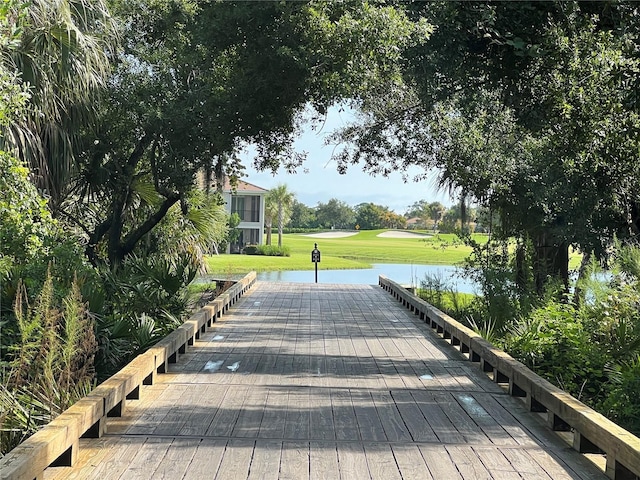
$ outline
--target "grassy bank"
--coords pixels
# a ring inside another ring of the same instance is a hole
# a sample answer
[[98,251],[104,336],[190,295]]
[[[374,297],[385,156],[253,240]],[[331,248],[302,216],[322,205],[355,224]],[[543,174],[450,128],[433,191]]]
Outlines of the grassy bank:
[[339,238],[316,238],[298,234],[288,235],[283,239],[284,243],[290,247],[292,253],[305,253],[310,252],[315,242],[324,255],[333,256],[364,261],[371,263],[401,263],[453,265],[462,262],[467,255],[471,252],[470,248],[463,245],[455,235],[449,234],[411,238],[393,238],[377,236],[387,230],[358,231],[354,236]]
[[[351,237],[333,238],[317,238],[302,234],[287,234],[283,236],[283,244],[290,248],[291,257],[272,257],[237,255],[225,255],[211,256],[207,258],[209,271],[213,273],[238,273],[253,270],[259,271],[311,270],[315,267],[311,261],[310,253],[316,242],[322,254],[319,270],[369,268],[374,263],[421,264],[432,265],[453,265],[461,263],[472,250],[464,245],[452,234],[414,238],[399,238],[379,237],[378,235],[387,230],[374,230],[372,231],[361,231]],[[277,235],[272,239],[277,243]]]
[[[433,234],[422,232],[429,236],[412,238],[393,238],[377,236],[387,230],[358,231],[354,236],[338,238],[318,238],[303,234],[284,234],[282,244],[290,248],[291,257],[274,257],[239,255],[223,255],[211,256],[207,258],[209,273],[237,274],[252,271],[313,270],[314,266],[311,262],[310,253],[316,242],[323,256],[318,270],[360,269],[369,268],[375,263],[386,263],[428,265],[460,265],[471,252],[471,248],[466,246],[453,234]],[[580,255],[571,254],[570,268],[577,268],[580,261]],[[486,242],[487,235],[475,234],[474,238],[480,242]],[[277,233],[273,237],[273,243],[277,243]]]

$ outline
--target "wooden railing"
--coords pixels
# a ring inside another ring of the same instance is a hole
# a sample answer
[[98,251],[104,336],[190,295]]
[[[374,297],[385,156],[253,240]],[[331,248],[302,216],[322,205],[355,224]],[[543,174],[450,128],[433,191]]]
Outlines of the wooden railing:
[[79,438],[99,438],[106,432],[108,417],[117,417],[122,415],[128,401],[139,399],[142,385],[153,385],[157,374],[167,373],[170,364],[178,361],[179,355],[184,354],[189,345],[193,345],[194,341],[238,300],[256,282],[256,272],[251,272],[220,295],[196,312],[179,327],[143,354],[138,356],[117,373],[99,385],[87,396],[81,399],[44,427],[15,448],[0,460],[0,479],[23,480],[31,480],[41,478],[45,469],[50,466],[72,466],[78,458]]
[[480,367],[491,376],[495,382],[508,386],[508,390],[511,395],[523,398],[530,411],[546,413],[548,426],[554,430],[569,431],[573,433],[573,448],[582,453],[604,453],[606,457],[606,467],[605,472],[608,477],[617,480],[639,479],[640,475],[640,439],[533,372],[523,364],[494,346],[475,332],[413,294],[397,283],[381,275],[379,279],[379,285],[426,323],[452,345],[468,356],[470,361],[479,363]]

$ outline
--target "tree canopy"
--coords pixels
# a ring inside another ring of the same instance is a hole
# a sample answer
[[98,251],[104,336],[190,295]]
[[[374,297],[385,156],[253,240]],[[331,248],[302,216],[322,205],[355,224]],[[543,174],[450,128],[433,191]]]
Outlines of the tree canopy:
[[326,203],[319,202],[316,208],[316,217],[318,224],[326,228],[352,228],[355,224],[355,214],[354,209],[344,202],[335,198],[332,198]]
[[50,206],[55,212],[67,193],[67,185],[76,169],[74,155],[79,151],[78,134],[91,121],[97,92],[104,87],[110,71],[109,60],[118,37],[114,19],[110,14],[105,0],[89,0],[46,2],[23,2],[12,0],[3,0],[4,20],[9,22],[4,31],[8,36],[0,46],[3,72],[11,72],[16,83],[29,92],[29,108],[13,118],[11,124],[4,126],[0,139],[0,147],[14,152],[31,170],[35,184],[49,199]]
[[[219,178],[238,175],[242,168],[235,155],[241,145],[249,141],[257,146],[256,164],[261,168],[295,168],[304,159],[290,147],[304,110],[310,106],[321,116],[331,104],[348,98],[355,102],[366,91],[394,80],[398,73],[396,47],[420,42],[429,31],[423,22],[414,23],[397,9],[365,3],[337,4],[307,2],[200,2],[174,1],[112,2],[112,12],[123,24],[121,48],[113,55],[114,68],[97,108],[97,121],[84,130],[84,144],[79,154],[80,170],[73,201],[65,205],[66,216],[77,221],[88,237],[87,255],[95,263],[119,264],[176,204],[185,212],[189,211],[188,191],[193,188],[196,171],[205,170]],[[78,197],[92,203],[77,202]]]
[[[335,155],[341,173],[354,164],[380,176],[421,165],[420,182],[435,168],[440,172],[438,183],[458,200],[454,208],[417,201],[410,213],[464,233],[471,203],[492,235],[485,246],[476,243],[468,271],[483,279],[483,293],[462,318],[506,319],[513,331],[515,352],[549,362],[551,376],[569,370],[570,386],[600,402],[601,392],[614,392],[603,404],[606,411],[617,411],[637,426],[638,359],[638,250],[619,244],[638,240],[640,233],[640,5],[623,1],[361,1],[77,0],[0,0],[0,335],[0,361],[26,368],[6,390],[14,412],[2,418],[2,430],[20,435],[0,436],[0,449],[34,427],[34,421],[65,407],[91,381],[93,365],[105,375],[170,331],[189,306],[184,286],[193,280],[205,249],[221,242],[238,221],[225,215],[219,194],[198,191],[200,176],[220,187],[243,176],[238,152],[246,144],[256,145],[256,167],[273,171],[296,169],[305,158],[291,146],[304,121],[320,124],[330,106],[343,103],[359,112],[356,121],[329,139],[344,143]],[[365,202],[355,209],[335,198],[312,209],[293,201],[292,217],[316,228],[394,228],[405,220],[383,206]],[[559,279],[568,293],[568,251],[572,246],[589,257],[616,258],[622,273],[592,289],[592,303],[578,301],[589,276],[580,279],[572,306],[565,294],[550,302],[544,293]],[[58,382],[50,374],[63,353],[78,348],[81,356],[62,367],[78,366],[76,382]],[[281,233],[289,198],[285,190],[274,212]],[[594,333],[569,346],[566,333],[592,325]],[[606,368],[619,375],[601,389],[590,385]],[[62,322],[79,335],[57,335]]]
[[387,207],[370,203],[363,203],[356,206],[355,211],[356,214],[355,221],[358,227],[362,229],[400,228],[406,228],[406,219],[402,216],[391,211]]
[[173,208],[188,214],[196,171],[217,177],[242,175],[237,150],[248,142],[257,145],[256,166],[265,169],[295,169],[305,157],[291,148],[305,112],[319,122],[329,106],[346,101],[362,113],[357,122],[334,136],[348,145],[336,155],[341,171],[354,162],[377,175],[418,165],[439,171],[441,185],[460,197],[462,206],[473,200],[500,215],[500,234],[531,241],[541,284],[548,275],[566,277],[566,252],[570,245],[603,257],[614,236],[628,238],[640,234],[640,197],[635,180],[639,175],[638,150],[639,26],[637,5],[626,2],[418,2],[390,4],[362,2],[190,2],[186,0],[86,0],[65,3],[55,12],[42,2],[27,4],[6,0],[8,15],[24,33],[16,37],[7,24],[3,53],[4,81],[24,90],[33,108],[3,129],[2,140],[32,166],[40,189],[48,195],[55,215],[73,223],[85,235],[88,258],[94,263],[120,264]]
[[464,199],[470,199],[495,211],[501,217],[500,232],[504,237],[516,236],[532,243],[536,281],[540,290],[549,276],[568,279],[567,261],[569,245],[604,257],[615,236],[628,238],[640,235],[640,194],[636,179],[640,178],[639,147],[640,118],[638,114],[639,18],[638,6],[623,2],[415,2],[408,7],[412,18],[426,19],[437,27],[428,42],[408,49],[402,95],[377,97],[362,105],[365,114],[359,123],[349,126],[334,138],[348,143],[336,157],[343,168],[358,162],[366,169],[383,174],[415,164],[441,170],[440,183]]

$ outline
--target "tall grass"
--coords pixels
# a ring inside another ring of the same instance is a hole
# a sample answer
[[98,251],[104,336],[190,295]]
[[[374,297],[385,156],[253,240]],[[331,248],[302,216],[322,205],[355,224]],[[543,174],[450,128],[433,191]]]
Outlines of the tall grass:
[[62,302],[56,302],[51,274],[48,274],[42,288],[33,305],[29,304],[26,289],[21,284],[16,299],[14,309],[19,337],[19,343],[11,347],[9,369],[4,372],[0,389],[0,453],[4,454],[43,425],[47,423],[90,391],[95,380],[94,357],[98,347],[94,332],[94,322],[82,300],[76,281]]

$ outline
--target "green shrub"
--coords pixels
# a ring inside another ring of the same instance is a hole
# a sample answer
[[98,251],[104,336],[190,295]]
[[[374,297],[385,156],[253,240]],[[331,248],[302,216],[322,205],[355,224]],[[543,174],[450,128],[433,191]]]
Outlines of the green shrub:
[[592,347],[589,331],[585,329],[579,313],[572,305],[555,302],[550,303],[533,311],[530,316],[522,318],[510,330],[506,340],[506,351],[543,377],[584,401],[591,399],[599,392],[601,383],[605,380],[603,371],[604,367],[604,358]]
[[261,245],[260,250],[262,251],[262,255],[269,256],[281,256],[290,257],[290,251],[289,247],[285,246],[280,247],[272,245]]
[[247,255],[279,256],[283,256],[290,257],[290,251],[289,247],[285,246],[280,247],[273,245],[248,245],[243,249],[243,253]]
[[451,314],[446,308],[444,301],[444,296],[451,291],[452,285],[441,275],[436,274],[434,275],[426,274],[420,283],[420,287],[418,292],[418,296],[432,305],[441,310]]
[[94,291],[95,302],[102,304],[94,307],[102,313],[98,318],[97,327],[100,348],[98,354],[96,368],[101,379],[115,371],[128,361],[151,346],[178,326],[187,313],[190,306],[190,296],[187,287],[195,277],[198,270],[197,259],[190,256],[171,256],[153,255],[148,257],[130,256],[116,272],[106,269],[101,273],[103,291]]
[[45,199],[40,196],[28,179],[29,171],[21,162],[5,152],[0,152],[0,245],[0,359],[4,360],[10,347],[19,340],[18,324],[13,309],[21,284],[25,293],[31,296],[28,300],[32,302],[43,288],[48,277],[52,283],[54,302],[58,303],[69,294],[73,281],[82,289],[91,282],[93,271],[85,260],[82,246],[72,233],[63,231],[59,222],[52,218]]
[[21,162],[5,152],[0,151],[0,190],[3,194],[0,198],[0,255],[11,257],[21,263],[38,255],[47,247],[44,240],[50,236],[56,227],[56,223],[52,218],[47,206],[46,200],[39,195],[36,189],[28,180],[29,170]]
[[242,252],[243,254],[250,255],[261,255],[261,253],[259,253],[258,245],[248,245],[246,246],[245,246]]
[[611,388],[608,395],[605,399],[599,406],[599,410],[610,419],[622,426],[636,435],[640,435],[640,402],[638,398],[640,391],[640,354],[633,361],[612,367],[608,369]]
[[536,293],[531,274],[531,259],[523,255],[518,259],[514,251],[527,252],[524,243],[512,244],[506,241],[493,241],[483,244],[471,241],[474,251],[466,266],[466,274],[481,287],[482,294],[469,303],[460,301],[448,285],[440,279],[431,277],[422,282],[421,297],[469,326],[545,378],[634,433],[640,431],[640,318],[640,246],[614,244],[614,269],[604,275],[594,262],[591,270],[579,279],[570,303],[563,284],[549,281],[543,294]]

